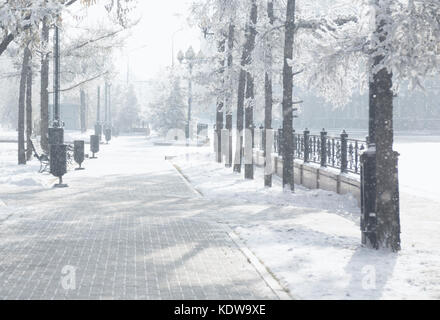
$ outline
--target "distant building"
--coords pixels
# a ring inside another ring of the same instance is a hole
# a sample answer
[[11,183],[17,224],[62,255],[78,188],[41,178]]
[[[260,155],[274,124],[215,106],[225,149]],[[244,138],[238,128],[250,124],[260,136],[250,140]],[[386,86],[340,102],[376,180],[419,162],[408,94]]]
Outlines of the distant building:
[[[60,105],[60,113],[61,121],[63,121],[65,126],[64,128],[67,130],[81,130],[80,119],[80,105],[74,104],[67,104],[65,103]],[[50,124],[53,120],[53,107],[51,104],[49,107],[49,122]]]

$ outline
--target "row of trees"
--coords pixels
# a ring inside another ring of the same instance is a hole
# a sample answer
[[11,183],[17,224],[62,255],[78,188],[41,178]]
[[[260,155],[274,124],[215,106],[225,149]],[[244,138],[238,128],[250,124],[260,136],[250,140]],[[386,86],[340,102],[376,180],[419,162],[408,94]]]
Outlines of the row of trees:
[[[94,80],[111,77],[111,53],[114,48],[120,46],[122,40],[119,36],[126,28],[130,27],[129,15],[136,1],[116,0],[102,1],[86,0],[42,0],[38,1],[24,0],[4,1],[0,6],[0,56],[8,55],[14,59],[21,58],[21,72],[16,76],[20,78],[18,112],[18,164],[25,164],[27,159],[32,155],[28,144],[26,156],[25,140],[29,140],[33,131],[32,122],[32,102],[33,74],[40,74],[39,84],[40,90],[40,120],[39,125],[41,140],[41,146],[44,150],[48,151],[49,103],[49,99],[51,92],[49,88],[50,72],[50,62],[55,53],[51,50],[50,35],[50,30],[57,28],[62,31],[60,40],[63,45],[59,53],[61,57],[61,64],[58,68],[62,87],[58,93],[67,93],[75,89],[80,89],[81,104],[84,109],[85,91],[88,85]],[[100,25],[85,28],[82,24],[87,15],[82,11],[66,10],[76,4],[85,8],[90,7],[97,3],[103,5],[114,24],[111,28]]]
[[[396,165],[397,161],[393,148],[393,98],[403,83],[409,83],[410,89],[422,88],[424,79],[439,73],[440,15],[440,3],[435,0],[410,0],[406,1],[374,0],[350,1],[345,0],[321,1],[317,4],[292,0],[283,1],[271,0],[200,0],[193,7],[192,21],[199,26],[217,48],[217,53],[214,57],[219,63],[209,65],[206,72],[217,74],[213,92],[217,95],[217,131],[221,130],[226,118],[226,128],[230,130],[234,101],[236,105],[237,132],[235,170],[239,172],[242,166],[243,130],[253,128],[254,109],[256,99],[264,99],[264,121],[266,129],[272,129],[272,110],[274,101],[280,101],[282,105],[283,135],[283,186],[287,189],[294,190],[293,163],[293,122],[295,107],[302,100],[294,95],[295,86],[310,90],[336,105],[343,105],[359,92],[369,91],[369,134],[370,150],[374,156],[375,165],[377,230],[377,247],[389,248],[395,251],[400,250],[400,228],[398,208],[393,192],[397,187]],[[273,97],[274,82],[283,87],[283,97]],[[253,165],[245,165],[245,178],[253,179]],[[267,176],[264,183],[269,186],[272,180]],[[244,136],[244,142],[251,144],[252,140]],[[265,92],[256,97],[255,92]],[[265,90],[254,90],[258,86]]]

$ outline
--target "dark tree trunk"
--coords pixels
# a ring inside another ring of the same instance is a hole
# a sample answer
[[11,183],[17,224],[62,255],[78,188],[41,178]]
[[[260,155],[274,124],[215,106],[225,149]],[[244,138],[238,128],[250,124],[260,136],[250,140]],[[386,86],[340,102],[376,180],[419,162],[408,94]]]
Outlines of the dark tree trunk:
[[83,132],[83,133],[87,131],[86,122],[86,97],[85,93],[83,89],[81,89],[80,92],[80,122],[81,132]]
[[98,86],[97,89],[97,104],[96,119],[96,123],[98,124],[102,123],[101,122],[100,116],[101,114],[100,97],[101,99],[100,92],[100,86]]
[[243,68],[239,73],[238,90],[237,107],[236,130],[237,128],[236,137],[236,148],[234,164],[234,171],[240,173],[242,165],[243,145],[243,137],[244,115],[244,100],[245,96],[246,76],[246,72]]
[[283,104],[282,108],[283,112],[283,136],[282,141],[283,145],[282,149],[283,167],[283,188],[289,188],[294,192],[293,141],[293,102],[292,98],[293,84],[293,76],[292,67],[288,64],[293,58],[293,49],[295,26],[295,0],[287,0],[287,7],[286,15],[285,36],[284,60],[283,79]]
[[26,164],[25,139],[25,108],[26,88],[26,84],[29,61],[30,55],[28,50],[24,50],[21,74],[19,90],[18,116],[18,164],[21,165]]
[[32,107],[32,84],[33,80],[32,69],[32,55],[29,48],[24,49],[28,51],[29,59],[27,71],[26,102],[26,149],[26,159],[29,161],[32,157],[31,138],[33,130]]
[[254,78],[250,72],[247,72],[246,79],[246,98],[245,121],[245,127],[247,131],[246,146],[248,156],[246,160],[245,167],[245,179],[254,179],[253,149],[254,127],[253,117],[254,105]]
[[[268,130],[272,130],[272,116],[273,98],[272,75],[272,46],[269,37],[266,41],[266,57],[265,66],[266,70],[265,75],[265,118],[264,123],[265,131],[261,134],[265,134],[264,144],[263,149],[264,147],[265,169],[268,162],[267,158],[272,156],[271,147],[268,148],[266,141],[268,134]],[[267,12],[269,20],[270,25],[273,26],[274,22],[274,6],[272,0],[268,0],[267,7]],[[269,172],[265,171],[265,175],[264,182],[266,187],[272,187],[272,171],[270,167]],[[271,164],[271,157],[269,161]]]
[[[367,245],[379,248],[386,248],[395,251],[399,251],[401,247],[400,232],[399,195],[397,161],[398,155],[393,150],[393,107],[392,74],[386,67],[371,75],[370,84],[370,123],[369,142],[376,147],[376,157],[375,161],[376,169],[376,219],[377,223],[376,234],[376,244],[372,243],[367,243]],[[381,20],[378,18],[376,22],[376,36],[379,40],[381,48],[381,52],[388,52],[390,49],[385,43],[387,35],[386,32],[386,19]],[[373,64],[372,68],[374,69],[383,62],[384,56],[376,53],[373,57]]]
[[241,69],[239,78],[237,106],[237,141],[235,158],[234,163],[234,172],[241,172],[243,149],[243,131],[244,109],[244,102],[245,92],[247,73],[245,69],[251,64],[252,55],[255,45],[256,31],[256,27],[258,12],[257,4],[256,0],[252,0],[250,16],[250,20],[246,28],[246,37],[241,60]]
[[225,118],[226,122],[226,129],[228,130],[229,134],[228,148],[229,148],[227,155],[229,159],[226,159],[226,167],[232,167],[232,131],[233,125],[232,120],[233,122],[232,115],[232,86],[233,80],[232,82],[233,66],[233,52],[234,42],[235,24],[230,23],[229,27],[228,36],[228,43],[227,72],[227,83],[228,89],[225,94],[226,114]]
[[222,56],[219,60],[219,80],[222,84],[221,87],[221,91],[217,98],[216,121],[216,136],[217,142],[216,159],[218,163],[222,163],[222,147],[221,134],[224,124],[224,95],[225,91],[224,84],[225,84],[224,77],[224,68],[225,60],[223,56],[225,51],[225,44],[226,40],[222,39],[218,45],[218,53]]
[[41,138],[40,143],[43,150],[48,153],[49,149],[48,140],[49,116],[49,95],[48,91],[49,79],[49,54],[46,52],[48,44],[49,38],[49,27],[47,23],[47,19],[45,17],[42,24],[42,44],[43,52],[41,62],[41,78],[40,101],[40,132]]
[[0,43],[0,56],[2,55],[5,50],[6,52],[6,50],[11,42],[14,40],[15,36],[13,34],[9,34],[5,36]]

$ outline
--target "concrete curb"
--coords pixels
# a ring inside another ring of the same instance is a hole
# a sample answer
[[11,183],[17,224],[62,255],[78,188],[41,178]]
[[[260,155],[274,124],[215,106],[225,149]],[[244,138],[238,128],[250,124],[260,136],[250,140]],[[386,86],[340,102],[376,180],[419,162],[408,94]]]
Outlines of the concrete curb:
[[232,240],[246,257],[251,265],[255,268],[258,273],[275,294],[279,297],[280,300],[297,300],[291,295],[290,291],[282,286],[279,280],[259,258],[246,246],[241,238],[233,231],[229,225],[226,225],[226,228],[230,230],[226,232]]
[[173,158],[166,157],[166,159],[176,171],[178,174],[189,188],[196,194],[198,198],[203,198],[203,194],[192,185],[189,178],[184,174],[179,166],[169,160]]
[[[290,294],[289,290],[283,287],[280,282],[272,272],[264,264],[260,259],[256,257],[254,253],[248,248],[242,240],[233,230],[230,226],[224,223],[219,223],[226,229],[225,231],[234,243],[239,249],[242,253],[247,259],[250,264],[254,267],[257,272],[268,286],[280,300],[294,300],[295,298]],[[169,161],[185,182],[194,192],[198,194],[199,198],[204,198],[203,193],[198,190],[192,185],[190,180],[183,172],[179,166]]]

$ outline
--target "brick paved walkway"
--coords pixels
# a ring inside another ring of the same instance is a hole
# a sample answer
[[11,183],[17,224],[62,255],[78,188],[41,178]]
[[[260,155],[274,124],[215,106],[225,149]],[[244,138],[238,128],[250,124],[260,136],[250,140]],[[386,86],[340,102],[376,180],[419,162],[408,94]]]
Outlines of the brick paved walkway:
[[9,206],[18,207],[24,209],[0,224],[0,299],[274,299],[278,298],[230,238],[222,226],[203,217],[206,210],[219,210],[198,197],[164,158],[165,149],[150,147],[143,138],[126,137],[117,139],[109,146],[103,146],[98,160],[86,161],[87,170],[83,172],[70,172],[64,179],[71,186],[66,189],[34,189],[19,193],[10,193],[0,189],[0,198]]

